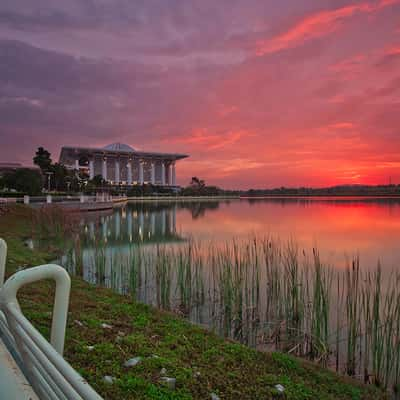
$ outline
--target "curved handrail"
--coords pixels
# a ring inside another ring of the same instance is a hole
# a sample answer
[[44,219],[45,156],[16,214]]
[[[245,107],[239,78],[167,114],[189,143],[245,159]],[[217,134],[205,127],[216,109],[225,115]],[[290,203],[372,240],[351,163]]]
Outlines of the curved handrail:
[[45,279],[53,279],[56,283],[56,288],[54,304],[50,342],[56,351],[61,355],[63,354],[66,324],[67,320],[71,281],[69,276],[65,269],[55,264],[47,264],[20,271],[11,276],[4,284],[0,292],[0,302],[4,303],[8,305],[13,304],[19,308],[19,304],[17,298],[17,292],[24,285]]
[[[0,288],[0,334],[13,351],[13,356],[22,370],[38,396],[44,400],[66,399],[71,400],[102,400],[101,396],[91,387],[85,379],[80,376],[62,356],[63,352],[71,282],[69,275],[66,270],[57,265],[47,264],[17,272],[8,279]],[[53,279],[56,283],[56,288],[53,313],[50,343],[43,337],[22,313],[17,298],[18,290],[23,286],[44,279]],[[4,241],[0,239],[0,274],[4,274],[7,247]]]

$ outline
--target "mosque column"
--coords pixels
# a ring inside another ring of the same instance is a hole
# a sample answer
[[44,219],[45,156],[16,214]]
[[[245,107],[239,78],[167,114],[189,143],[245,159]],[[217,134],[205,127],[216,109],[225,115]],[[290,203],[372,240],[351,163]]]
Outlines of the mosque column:
[[172,163],[168,165],[168,185],[171,186],[173,185],[172,168]]
[[165,163],[166,162],[162,161],[161,166],[161,183],[164,187],[166,183],[166,174]]
[[153,160],[151,163],[151,184],[154,185],[155,185],[155,163]]
[[129,159],[127,165],[127,181],[128,185],[132,185],[132,163],[131,159]]
[[175,162],[176,161],[172,162],[171,166],[172,174],[171,172],[172,178],[172,185],[175,186],[176,186],[176,173],[175,166]]
[[107,157],[104,156],[103,158],[102,169],[102,177],[106,182],[107,180]]
[[115,183],[118,184],[120,183],[120,164],[119,159],[116,159],[115,162]]
[[143,164],[143,160],[140,160],[139,163],[139,184],[143,185],[144,181],[144,173]]
[[90,159],[89,162],[89,178],[91,181],[94,177],[94,159]]

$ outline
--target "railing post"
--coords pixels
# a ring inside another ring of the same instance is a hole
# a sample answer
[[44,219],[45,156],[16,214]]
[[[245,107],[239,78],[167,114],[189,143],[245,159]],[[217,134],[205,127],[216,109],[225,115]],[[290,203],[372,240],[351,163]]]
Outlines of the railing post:
[[51,195],[47,195],[46,198],[46,202],[47,204],[51,204],[52,202],[52,196]]
[[30,203],[30,199],[29,195],[24,195],[24,199],[23,200],[24,204],[28,204]]

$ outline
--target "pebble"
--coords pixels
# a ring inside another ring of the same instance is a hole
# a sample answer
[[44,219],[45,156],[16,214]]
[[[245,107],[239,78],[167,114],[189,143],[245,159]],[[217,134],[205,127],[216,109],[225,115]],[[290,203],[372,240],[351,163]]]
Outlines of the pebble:
[[102,323],[101,326],[102,328],[107,329],[112,329],[112,325],[110,325],[106,323]]
[[283,393],[285,390],[284,386],[280,384],[276,384],[278,385],[275,385],[275,389],[280,393]]
[[115,379],[116,378],[111,376],[107,375],[103,377],[103,382],[104,382],[111,385],[112,384],[114,383]]
[[133,367],[140,363],[142,360],[142,358],[140,357],[135,357],[128,360],[124,363],[124,367]]
[[176,386],[176,380],[175,378],[167,377],[163,377],[162,376],[161,381],[165,382],[170,390],[174,390]]
[[211,393],[211,400],[220,400],[219,396],[214,393]]
[[198,378],[202,375],[201,374],[199,371],[196,371],[194,374],[195,377]]

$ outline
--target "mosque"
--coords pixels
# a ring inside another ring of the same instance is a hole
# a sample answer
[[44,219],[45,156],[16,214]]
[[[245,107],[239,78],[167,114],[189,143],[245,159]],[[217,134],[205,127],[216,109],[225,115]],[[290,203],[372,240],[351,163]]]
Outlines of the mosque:
[[80,147],[70,147],[66,146],[62,147],[59,162],[63,164],[69,169],[73,169],[87,173],[91,180],[97,175],[101,175],[103,179],[112,185],[126,186],[147,184],[176,187],[176,162],[181,159],[188,158],[185,154],[138,151],[128,145],[120,143],[113,143],[102,148]]

